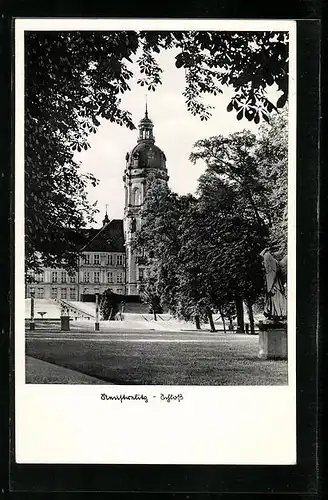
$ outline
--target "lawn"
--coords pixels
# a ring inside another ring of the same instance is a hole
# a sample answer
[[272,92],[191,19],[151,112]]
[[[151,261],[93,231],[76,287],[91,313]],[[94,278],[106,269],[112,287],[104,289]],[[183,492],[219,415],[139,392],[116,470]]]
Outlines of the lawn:
[[85,340],[74,341],[70,340],[27,341],[26,354],[42,360],[47,361],[114,384],[159,385],[283,385],[287,383],[287,362],[259,360],[257,356],[257,337],[249,337],[233,335],[230,339],[223,335],[205,342],[158,342],[155,338],[153,342],[142,341],[142,337],[135,341],[124,342],[114,338],[96,342]]

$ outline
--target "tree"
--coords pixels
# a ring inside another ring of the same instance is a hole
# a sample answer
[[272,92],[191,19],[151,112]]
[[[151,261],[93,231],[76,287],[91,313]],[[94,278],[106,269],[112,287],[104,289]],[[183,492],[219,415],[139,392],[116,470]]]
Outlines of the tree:
[[[257,250],[249,258],[240,259],[241,255],[234,251],[229,258],[230,270],[225,268],[225,276],[230,278],[235,275],[234,267],[238,266],[239,284],[242,275],[240,266],[246,264],[249,270],[259,277],[262,273],[252,267],[258,268],[258,253],[268,244],[280,258],[287,254],[287,216],[288,132],[287,109],[283,112],[271,115],[270,123],[262,126],[258,137],[245,130],[227,137],[219,136],[197,141],[194,150],[190,156],[192,162],[204,160],[209,170],[200,181],[201,198],[213,205],[218,197],[224,199],[222,187],[231,188],[232,198],[225,197],[225,207],[231,206],[231,198],[236,209],[233,220],[226,212],[221,226],[229,234],[233,234],[235,225],[240,232],[239,242]],[[241,286],[241,292],[235,291],[237,308],[238,324],[243,328],[243,312],[241,299],[245,299],[252,330],[255,328],[252,307],[261,287],[258,283],[253,291],[248,288],[252,280],[247,278],[244,282],[247,286]],[[222,202],[215,209],[219,218],[223,211]],[[224,261],[224,252],[218,251],[217,257],[220,262]],[[245,230],[246,240],[243,235]]]
[[184,259],[185,250],[182,246],[182,240],[183,228],[188,217],[189,208],[197,202],[193,196],[179,196],[171,191],[168,186],[158,181],[154,180],[148,188],[146,198],[142,213],[142,227],[136,238],[135,248],[142,252],[144,260],[147,266],[147,272],[140,292],[149,299],[156,297],[160,299],[161,305],[165,305],[174,315],[188,320],[195,318],[197,327],[199,327],[199,315],[201,314],[199,300],[201,299],[197,285],[197,278],[194,270],[189,266],[189,262]]
[[231,303],[235,301],[239,327],[243,331],[243,322],[242,301],[246,302],[251,319],[252,317],[252,305],[263,289],[263,272],[259,255],[265,241],[262,229],[252,215],[246,208],[246,204],[242,191],[238,190],[235,185],[227,184],[217,176],[215,172],[209,170],[199,179],[199,210],[202,214],[202,222],[199,228],[201,250],[203,267],[202,272],[202,277],[214,308],[219,311],[223,321],[226,312],[226,317],[232,318]]
[[92,220],[95,208],[87,200],[86,187],[89,182],[95,185],[96,181],[92,175],[82,176],[79,171],[79,166],[74,159],[74,151],[89,148],[87,140],[89,134],[96,131],[100,116],[122,125],[133,127],[129,114],[119,109],[119,92],[126,89],[130,74],[122,60],[136,49],[135,37],[127,33],[105,35],[101,33],[28,32],[26,36],[25,71],[26,82],[25,115],[25,168],[26,236],[25,247],[27,268],[36,268],[39,262],[49,266],[64,265],[70,268],[76,266],[76,254],[78,247],[76,232]]
[[150,306],[159,297],[173,311],[175,307],[175,299],[177,283],[177,261],[176,256],[179,249],[178,235],[179,219],[180,215],[179,208],[179,197],[168,188],[168,186],[153,178],[149,180],[145,202],[142,211],[142,226],[140,232],[136,233],[136,238],[134,244],[134,250],[140,254],[147,265],[147,271],[145,279],[141,287],[141,294]]
[[270,122],[261,126],[256,149],[256,158],[258,163],[261,167],[259,170],[262,184],[265,188],[270,212],[269,243],[271,249],[275,252],[276,256],[280,259],[287,254],[287,234],[288,182],[288,111],[286,107],[281,113],[273,113],[270,118]]
[[270,211],[268,205],[266,194],[259,168],[260,168],[255,152],[256,140],[256,136],[247,130],[241,132],[237,132],[225,137],[221,135],[200,140],[195,143],[194,149],[190,155],[191,162],[195,164],[199,160],[204,160],[209,170],[215,173],[219,179],[230,185],[235,186],[239,193],[244,199],[246,203],[245,208],[249,214],[263,230],[270,222]]
[[240,298],[246,300],[250,310],[253,303],[263,288],[262,268],[259,254],[263,246],[263,239],[258,225],[245,209],[245,201],[234,186],[226,185],[213,172],[209,171],[200,179],[199,195],[198,199],[191,196],[178,196],[170,191],[168,187],[156,182],[148,191],[142,214],[143,223],[141,230],[137,235],[136,248],[142,249],[148,271],[143,286],[149,297],[156,296],[177,316],[188,320],[195,319],[197,328],[201,325],[198,320],[208,318],[212,331],[216,331],[212,312],[219,311],[223,319],[227,310],[227,317],[232,317],[231,302]]
[[74,152],[89,148],[88,135],[96,132],[101,117],[131,129],[135,128],[129,112],[121,109],[120,95],[130,90],[129,81],[135,76],[128,65],[135,56],[142,75],[137,82],[152,92],[161,82],[161,70],[156,61],[156,54],[162,50],[173,49],[177,51],[175,65],[186,73],[185,99],[189,111],[204,120],[210,117],[210,108],[203,103],[202,96],[207,93],[215,94],[223,92],[226,86],[232,86],[235,92],[227,111],[235,110],[238,119],[245,117],[258,123],[262,116],[265,120],[276,106],[266,97],[266,88],[275,82],[282,93],[276,105],[283,106],[287,100],[288,64],[288,39],[286,33],[259,32],[123,32],[30,32],[26,33],[25,56],[25,117],[26,255],[26,268],[37,270],[39,264],[52,266],[63,265],[70,269],[76,267],[76,233],[93,219],[95,208],[89,204],[85,188],[90,182],[95,186],[96,180],[93,175],[81,176],[78,163],[74,159]]

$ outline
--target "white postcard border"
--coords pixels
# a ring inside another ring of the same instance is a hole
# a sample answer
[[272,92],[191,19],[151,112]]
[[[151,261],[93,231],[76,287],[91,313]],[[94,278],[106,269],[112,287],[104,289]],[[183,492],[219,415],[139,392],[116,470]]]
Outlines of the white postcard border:
[[[296,22],[280,20],[207,20],[81,19],[16,19],[15,24],[15,440],[16,444],[15,455],[17,463],[59,463],[184,464],[288,465],[296,463],[296,206]],[[25,384],[24,229],[24,30],[67,30],[91,30],[189,30],[287,30],[290,34],[289,125],[288,222],[288,345],[289,356],[288,385],[280,387],[260,386],[217,387],[171,386],[108,386],[33,385]],[[147,396],[149,402],[118,402],[101,400],[101,392],[109,394],[130,394],[141,393]],[[157,396],[161,393],[183,393],[183,402],[164,403]]]

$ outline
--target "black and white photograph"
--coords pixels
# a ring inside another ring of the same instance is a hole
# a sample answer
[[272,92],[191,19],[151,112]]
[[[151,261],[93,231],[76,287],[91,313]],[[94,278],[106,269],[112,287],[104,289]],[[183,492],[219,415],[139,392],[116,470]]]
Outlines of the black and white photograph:
[[[36,29],[28,24],[22,31],[16,65],[16,113],[23,102],[17,140],[22,147],[16,157],[16,240],[16,281],[16,370],[23,388],[48,387],[58,391],[70,387],[99,386],[98,397],[102,405],[117,404],[127,412],[153,399],[183,408],[184,390],[207,390],[261,388],[261,394],[295,384],[295,289],[295,151],[295,55],[292,49],[293,22],[235,22],[204,25],[162,22],[156,23],[110,23],[108,29],[56,24],[55,28],[39,19]],[[146,391],[152,387],[166,387],[147,397]],[[252,399],[245,392],[241,399],[252,406]],[[275,417],[278,423],[283,420],[283,412]],[[293,392],[289,404],[294,405]]]

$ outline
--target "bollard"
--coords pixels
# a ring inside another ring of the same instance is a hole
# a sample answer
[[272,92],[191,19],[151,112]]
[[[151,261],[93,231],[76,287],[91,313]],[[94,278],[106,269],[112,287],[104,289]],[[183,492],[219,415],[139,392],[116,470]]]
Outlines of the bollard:
[[95,295],[96,301],[96,310],[95,327],[95,331],[99,331],[99,294],[97,290]]
[[30,330],[35,330],[34,312],[34,303],[35,293],[34,289],[31,289],[30,293],[31,295],[31,308],[30,325]]

